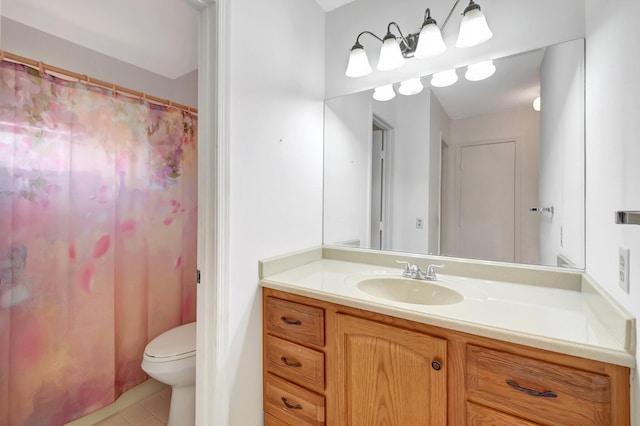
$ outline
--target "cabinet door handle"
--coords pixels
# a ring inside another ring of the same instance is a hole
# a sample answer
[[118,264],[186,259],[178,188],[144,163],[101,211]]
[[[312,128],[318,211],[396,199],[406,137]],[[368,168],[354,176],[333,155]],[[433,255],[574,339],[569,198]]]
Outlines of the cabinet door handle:
[[295,362],[289,361],[286,357],[282,356],[280,359],[286,366],[293,367],[302,367],[302,364],[299,362]]
[[284,316],[283,316],[279,319],[286,324],[291,325],[298,325],[296,326],[302,325],[302,321],[298,320],[293,321],[288,319]]
[[521,386],[516,382],[511,380],[507,380],[506,383],[510,386],[517,390],[525,393],[531,396],[537,397],[556,398],[557,394],[551,391],[546,391],[542,392],[527,388]]
[[286,398],[285,397],[281,397],[281,399],[284,404],[287,408],[299,410],[300,409],[302,409],[302,407],[300,404],[296,404],[294,405],[288,402]]

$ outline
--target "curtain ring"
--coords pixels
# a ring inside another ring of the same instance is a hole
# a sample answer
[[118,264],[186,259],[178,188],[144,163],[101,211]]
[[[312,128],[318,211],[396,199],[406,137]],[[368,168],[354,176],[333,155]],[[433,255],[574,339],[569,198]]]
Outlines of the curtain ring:
[[4,50],[0,50],[0,61],[4,61],[5,59],[5,54]]
[[45,70],[44,65],[42,61],[38,61],[38,65],[40,73],[44,74],[45,72]]

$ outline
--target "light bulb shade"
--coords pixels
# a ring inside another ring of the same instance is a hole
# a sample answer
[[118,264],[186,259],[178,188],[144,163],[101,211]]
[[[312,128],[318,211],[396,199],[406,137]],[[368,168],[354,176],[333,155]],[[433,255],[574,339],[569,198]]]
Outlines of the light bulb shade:
[[423,86],[421,82],[419,76],[418,78],[414,78],[407,80],[401,82],[398,92],[403,95],[408,96],[414,95],[419,93],[423,90]]
[[392,34],[388,33],[385,37],[380,52],[379,61],[376,68],[381,71],[387,71],[394,70],[404,65],[405,61],[404,57],[402,55],[400,47],[396,39]]
[[492,60],[487,60],[489,61],[484,61],[474,64],[469,65],[465,74],[465,78],[470,81],[479,81],[488,78],[494,74],[496,70],[496,68]]
[[458,76],[455,69],[451,69],[449,70],[433,74],[431,82],[432,87],[446,87],[451,85],[458,81]]
[[489,28],[486,19],[479,6],[472,1],[465,11],[460,27],[458,38],[456,43],[456,47],[461,48],[465,48],[475,46],[485,42],[491,38],[493,34]]
[[533,107],[535,111],[540,111],[541,109],[541,99],[539,95],[538,97],[534,99],[533,103]]
[[434,21],[423,26],[419,35],[417,47],[415,53],[415,57],[421,59],[435,56],[443,53],[448,49],[444,42],[440,29]]
[[388,84],[374,89],[373,99],[380,101],[387,101],[393,99],[395,96],[395,92],[392,84]]
[[372,71],[367,55],[364,49],[361,44],[356,44],[352,49],[349,56],[348,65],[345,74],[348,77],[359,77],[370,74]]

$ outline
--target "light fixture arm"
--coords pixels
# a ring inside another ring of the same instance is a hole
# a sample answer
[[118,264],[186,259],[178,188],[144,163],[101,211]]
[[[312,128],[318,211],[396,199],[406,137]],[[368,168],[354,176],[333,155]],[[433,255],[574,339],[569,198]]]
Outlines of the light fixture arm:
[[365,34],[368,34],[372,36],[381,42],[383,42],[383,40],[379,37],[373,33],[369,31],[363,31],[357,36],[355,45],[360,45],[359,40],[360,37]]
[[442,26],[441,27],[441,31],[445,31],[444,30],[452,15],[455,9],[461,0],[456,0],[448,14]]
[[394,25],[398,31],[402,40],[402,41],[405,45],[411,49],[412,49],[416,46],[412,47],[411,46],[410,41],[404,36],[399,26],[396,22],[390,22],[387,27],[388,33],[387,31],[387,36],[385,36],[385,40],[391,33],[392,36],[391,30],[391,26]]
[[428,24],[435,23],[436,23],[435,19],[432,18],[430,12],[430,8],[428,8],[425,10],[422,27],[423,25],[423,27]]

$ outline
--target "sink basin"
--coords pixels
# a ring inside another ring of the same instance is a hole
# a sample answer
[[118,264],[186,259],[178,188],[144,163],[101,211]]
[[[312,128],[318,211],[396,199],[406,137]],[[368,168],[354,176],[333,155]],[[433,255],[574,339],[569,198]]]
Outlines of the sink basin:
[[376,297],[397,302],[426,305],[447,305],[461,302],[464,298],[460,293],[432,282],[393,277],[385,277],[383,278],[375,278],[365,279],[357,283],[357,287],[368,294]]

